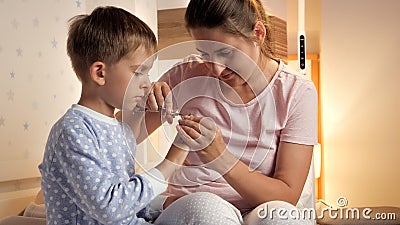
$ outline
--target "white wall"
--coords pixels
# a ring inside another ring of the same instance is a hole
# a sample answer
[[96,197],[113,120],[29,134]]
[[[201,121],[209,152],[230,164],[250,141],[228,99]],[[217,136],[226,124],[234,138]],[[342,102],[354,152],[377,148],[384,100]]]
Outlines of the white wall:
[[[134,3],[134,8],[135,6],[134,13],[135,15],[142,20],[151,28],[157,38],[158,36],[158,31],[157,10],[157,1],[151,0],[152,1],[146,0],[135,0]],[[130,0],[131,3],[132,0]]]
[[[309,53],[318,54],[320,51],[320,38],[319,40],[321,25],[320,23],[321,19],[321,13],[320,8],[321,0],[305,0],[305,19],[306,41],[306,52]],[[286,0],[286,3],[281,3],[282,5],[285,4],[287,7],[286,19],[287,23],[288,45],[288,54],[297,54],[297,47],[298,25],[298,0]]]
[[399,164],[400,154],[398,141],[400,136],[400,113],[399,88],[400,82],[398,57],[400,50],[400,31],[399,27],[400,15],[400,0],[334,0],[321,0],[321,92],[322,102],[325,175],[325,188],[326,200],[334,204],[339,196],[344,196],[348,198],[349,205],[361,205],[365,206],[384,205],[395,205],[400,206],[400,168]]
[[287,20],[287,0],[263,0],[263,3],[267,13],[272,14],[284,20]]
[[184,8],[188,5],[189,1],[190,0],[157,0],[158,10],[172,9],[177,8]]

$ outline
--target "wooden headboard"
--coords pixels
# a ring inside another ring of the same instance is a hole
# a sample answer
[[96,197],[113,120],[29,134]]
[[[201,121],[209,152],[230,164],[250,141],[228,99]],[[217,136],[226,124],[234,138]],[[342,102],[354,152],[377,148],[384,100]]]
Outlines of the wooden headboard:
[[[184,15],[187,8],[179,8],[175,9],[159,10],[158,13],[158,46],[160,50],[168,46],[182,42],[192,40],[190,35],[185,26]],[[286,21],[278,17],[272,15],[267,18],[269,19],[272,36],[273,46],[272,46],[275,52],[276,57],[284,60],[285,62],[287,59],[287,30]]]

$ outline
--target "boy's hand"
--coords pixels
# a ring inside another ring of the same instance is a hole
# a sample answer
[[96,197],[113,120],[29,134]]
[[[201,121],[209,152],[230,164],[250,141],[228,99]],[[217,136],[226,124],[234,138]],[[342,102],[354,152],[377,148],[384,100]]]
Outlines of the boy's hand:
[[147,103],[149,109],[154,112],[158,111],[162,111],[163,115],[161,116],[164,118],[168,121],[168,123],[172,124],[173,120],[173,115],[172,117],[169,113],[173,111],[173,108],[172,93],[170,88],[166,82],[154,82],[148,94]]

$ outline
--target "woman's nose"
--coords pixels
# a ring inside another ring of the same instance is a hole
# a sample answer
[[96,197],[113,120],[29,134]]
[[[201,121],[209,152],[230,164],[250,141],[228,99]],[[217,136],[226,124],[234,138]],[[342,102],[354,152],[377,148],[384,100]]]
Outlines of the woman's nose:
[[219,77],[221,75],[222,71],[223,71],[227,68],[225,66],[218,63],[212,63],[211,67],[213,75],[217,77]]

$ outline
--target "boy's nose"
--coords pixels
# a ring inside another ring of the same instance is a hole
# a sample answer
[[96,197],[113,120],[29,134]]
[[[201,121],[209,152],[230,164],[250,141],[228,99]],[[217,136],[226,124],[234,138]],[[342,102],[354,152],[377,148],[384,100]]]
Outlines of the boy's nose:
[[151,83],[148,76],[144,76],[146,77],[143,79],[142,79],[140,87],[144,89],[147,89],[151,87]]

